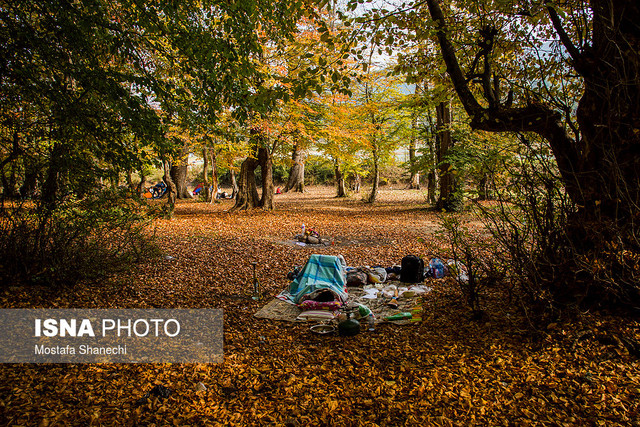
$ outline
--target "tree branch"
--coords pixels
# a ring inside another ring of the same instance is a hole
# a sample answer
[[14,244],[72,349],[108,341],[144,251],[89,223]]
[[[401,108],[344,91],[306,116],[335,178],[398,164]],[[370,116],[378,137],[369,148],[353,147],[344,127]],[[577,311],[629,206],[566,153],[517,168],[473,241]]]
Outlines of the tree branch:
[[579,183],[575,179],[575,172],[579,159],[574,140],[568,134],[565,130],[562,121],[562,114],[545,105],[530,102],[526,107],[509,107],[501,105],[499,101],[488,108],[482,107],[471,92],[456,56],[454,48],[448,38],[446,22],[438,0],[427,0],[431,16],[437,25],[437,34],[443,58],[457,94],[471,120],[471,125],[473,129],[495,132],[534,132],[549,141],[568,192],[575,201],[579,193]]
[[579,74],[584,75],[588,70],[582,66],[582,62],[583,57],[582,53],[573,43],[563,26],[560,18],[550,0],[545,0],[545,5],[555,30],[559,37],[561,42],[566,49],[570,56],[574,67]]
[[457,59],[454,48],[447,36],[447,25],[442,11],[437,0],[427,0],[428,7],[432,18],[437,25],[437,35],[444,61],[447,67],[447,71],[453,82],[456,91],[465,109],[469,116],[473,117],[480,113],[483,109],[472,93],[469,88],[464,74]]

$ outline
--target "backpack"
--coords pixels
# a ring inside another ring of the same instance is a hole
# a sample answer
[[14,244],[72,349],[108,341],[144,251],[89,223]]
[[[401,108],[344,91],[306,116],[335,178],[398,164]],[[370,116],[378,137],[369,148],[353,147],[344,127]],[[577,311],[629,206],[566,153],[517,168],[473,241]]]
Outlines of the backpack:
[[423,282],[424,278],[424,261],[417,256],[413,255],[408,255],[403,258],[401,262],[401,266],[400,281],[407,283],[416,283]]

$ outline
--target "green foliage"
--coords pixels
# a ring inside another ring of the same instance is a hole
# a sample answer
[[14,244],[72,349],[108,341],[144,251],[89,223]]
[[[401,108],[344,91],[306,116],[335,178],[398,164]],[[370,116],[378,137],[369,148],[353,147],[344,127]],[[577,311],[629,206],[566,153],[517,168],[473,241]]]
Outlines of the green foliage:
[[313,185],[334,183],[335,173],[333,163],[324,156],[313,155],[309,155],[305,163],[305,185]]
[[35,284],[56,285],[72,284],[82,280],[97,280],[110,274],[128,269],[144,258],[157,254],[157,249],[148,230],[151,216],[156,215],[147,206],[128,198],[121,191],[107,191],[79,200],[69,201],[52,211],[35,207],[29,203],[4,208],[0,215],[0,276],[5,284],[17,280]]

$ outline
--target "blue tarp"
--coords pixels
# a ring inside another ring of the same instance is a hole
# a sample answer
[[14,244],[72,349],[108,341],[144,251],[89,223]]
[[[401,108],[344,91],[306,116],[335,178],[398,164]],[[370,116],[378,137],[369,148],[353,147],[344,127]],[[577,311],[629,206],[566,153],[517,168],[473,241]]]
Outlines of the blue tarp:
[[295,304],[301,303],[308,295],[320,290],[327,289],[331,291],[341,303],[345,303],[347,299],[346,284],[345,262],[342,257],[334,256],[313,254],[310,258],[300,273],[291,283],[288,290],[283,292],[279,297]]

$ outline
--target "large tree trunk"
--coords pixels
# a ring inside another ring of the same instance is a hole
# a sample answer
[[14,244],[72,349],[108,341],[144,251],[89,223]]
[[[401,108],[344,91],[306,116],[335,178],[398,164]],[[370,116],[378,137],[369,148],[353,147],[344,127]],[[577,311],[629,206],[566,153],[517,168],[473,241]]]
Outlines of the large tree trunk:
[[242,162],[238,186],[238,191],[236,195],[236,201],[232,210],[246,210],[253,209],[259,206],[260,202],[255,176],[255,170],[259,165],[259,161],[253,157],[248,157]]
[[582,139],[577,147],[581,156],[574,179],[581,185],[582,193],[579,201],[586,216],[595,219],[603,217],[622,223],[637,222],[637,214],[640,208],[640,11],[639,1],[603,0],[592,0],[593,15],[593,49],[589,52],[575,52],[576,69],[584,76],[585,90],[577,108],[577,119]]
[[334,159],[334,165],[336,184],[336,197],[340,198],[348,196],[346,191],[344,175],[341,170],[338,161]]
[[436,107],[436,122],[437,156],[440,186],[440,195],[437,204],[437,209],[448,211],[456,211],[460,208],[458,199],[455,173],[451,164],[446,158],[450,150],[453,146],[453,141],[451,133],[451,101],[446,101],[439,103]]
[[305,154],[303,150],[297,145],[295,145],[293,150],[292,157],[292,166],[290,169],[289,177],[284,191],[304,192],[304,181],[305,163],[304,165],[305,158]]
[[262,196],[260,202],[262,209],[270,211],[274,209],[274,195],[273,172],[272,154],[267,148],[261,147],[258,151],[258,156],[262,174]]
[[187,144],[185,143],[179,158],[174,161],[171,166],[170,171],[171,178],[175,184],[178,199],[189,199],[193,198],[192,193],[188,190],[186,181],[188,172],[188,161],[189,149]]

